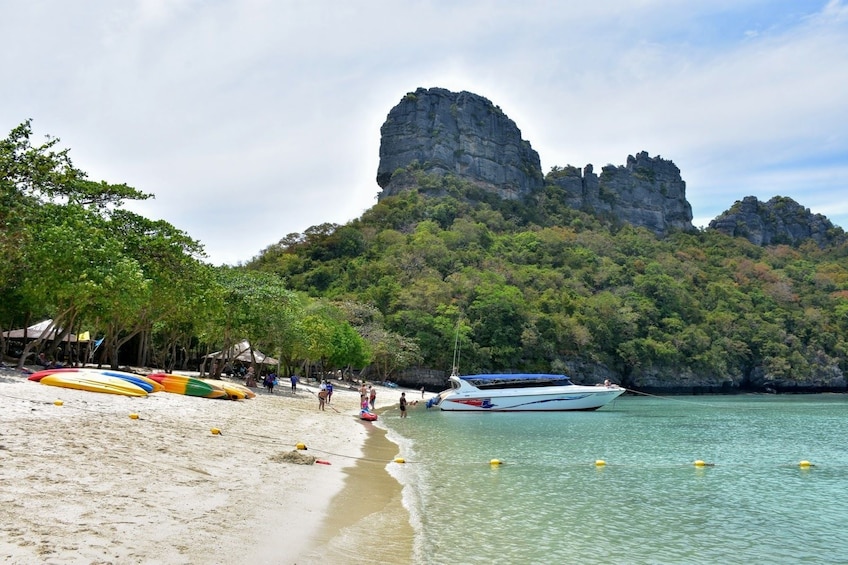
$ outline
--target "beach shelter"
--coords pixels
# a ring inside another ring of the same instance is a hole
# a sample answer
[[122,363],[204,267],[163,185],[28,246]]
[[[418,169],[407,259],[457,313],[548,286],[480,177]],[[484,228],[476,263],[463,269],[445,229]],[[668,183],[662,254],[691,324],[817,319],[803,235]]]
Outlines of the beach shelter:
[[[41,339],[45,341],[54,339],[58,336],[63,334],[64,330],[59,327],[54,327],[52,319],[48,319],[23,329],[10,330],[2,333],[5,339],[26,339],[30,340]],[[68,334],[62,338],[62,341],[69,342],[88,341],[89,338],[83,339],[75,334]]]
[[253,348],[253,358],[251,358],[251,347],[249,341],[244,340],[227,349],[206,355],[204,359],[227,359],[231,361],[239,360],[250,364],[254,358],[257,363],[269,365],[278,365],[278,360],[268,356]]
[[[90,335],[86,332],[80,335],[70,333],[54,323],[54,319],[47,319],[26,328],[16,329],[3,332],[4,344],[3,354],[8,353],[9,344],[13,342],[22,342],[22,349],[16,347],[11,351],[14,357],[18,357],[20,366],[24,364],[29,356],[32,349],[36,347],[48,347],[47,353],[52,356],[57,348],[70,356],[72,361],[81,356],[80,344],[86,345],[90,343]],[[61,346],[55,341],[61,336]]]

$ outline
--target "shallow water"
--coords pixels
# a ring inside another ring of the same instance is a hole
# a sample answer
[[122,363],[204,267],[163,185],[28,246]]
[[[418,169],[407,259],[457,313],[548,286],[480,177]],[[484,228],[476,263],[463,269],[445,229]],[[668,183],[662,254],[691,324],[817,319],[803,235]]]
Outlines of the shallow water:
[[[659,398],[623,397],[597,412],[464,414],[414,409],[405,421],[388,414],[382,421],[407,463],[389,465],[389,472],[404,484],[403,500],[413,518],[416,563],[558,563],[579,561],[583,563],[848,563],[848,542],[843,535],[848,516],[848,452],[844,446],[848,431],[848,395],[783,396],[746,395]],[[692,464],[698,459],[713,465],[699,468]],[[803,459],[814,464],[807,470],[798,465]],[[504,462],[499,466],[490,465],[492,458]]]

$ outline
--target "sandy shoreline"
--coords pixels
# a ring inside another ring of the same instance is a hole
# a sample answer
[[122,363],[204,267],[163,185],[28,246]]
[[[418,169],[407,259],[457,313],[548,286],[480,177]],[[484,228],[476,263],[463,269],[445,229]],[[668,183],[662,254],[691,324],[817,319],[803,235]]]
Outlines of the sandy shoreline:
[[327,516],[311,550],[301,556],[298,562],[302,564],[335,563],[375,563],[396,564],[412,562],[414,534],[407,510],[403,507],[400,485],[386,471],[384,461],[390,461],[398,456],[398,446],[387,439],[385,430],[375,429],[367,438],[364,448],[364,457],[355,465],[344,470],[347,477],[344,489],[335,496],[331,502]]
[[[211,400],[164,393],[134,398],[65,389],[30,382],[19,372],[3,369],[0,375],[0,559],[6,563],[136,563],[155,564],[210,563],[402,563],[411,560],[412,536],[408,515],[400,503],[400,486],[384,469],[398,451],[381,430],[358,419],[358,391],[336,388],[331,406],[318,412],[316,396],[301,385],[296,396],[286,387],[243,401]],[[297,465],[280,460],[299,443],[307,444],[306,452],[331,464]],[[377,407],[395,404],[400,391],[378,387]],[[373,538],[377,534],[386,553],[375,556]]]

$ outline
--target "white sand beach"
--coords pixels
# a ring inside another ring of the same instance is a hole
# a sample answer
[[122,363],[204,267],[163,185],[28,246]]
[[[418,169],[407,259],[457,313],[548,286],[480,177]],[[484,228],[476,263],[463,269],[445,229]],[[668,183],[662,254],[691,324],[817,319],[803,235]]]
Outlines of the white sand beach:
[[[383,431],[358,419],[358,391],[336,386],[331,405],[319,412],[315,387],[300,386],[293,396],[287,383],[271,395],[257,389],[257,398],[237,401],[205,399],[161,392],[138,398],[65,389],[28,381],[24,373],[4,368],[0,372],[0,562],[19,564],[57,564],[336,563],[402,563],[411,561],[413,535],[400,499],[400,486],[384,468],[398,453]],[[395,405],[400,391],[378,387],[377,408]],[[285,460],[292,452],[315,457],[330,464],[294,464]],[[373,544],[374,529],[379,524],[381,543]],[[295,450],[298,443],[306,444],[306,451]]]

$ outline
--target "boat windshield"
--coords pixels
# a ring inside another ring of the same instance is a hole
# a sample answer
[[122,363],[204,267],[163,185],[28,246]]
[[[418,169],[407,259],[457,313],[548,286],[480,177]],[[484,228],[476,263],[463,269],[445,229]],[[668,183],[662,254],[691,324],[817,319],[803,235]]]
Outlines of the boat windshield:
[[496,389],[519,388],[541,387],[552,386],[565,386],[572,385],[568,376],[553,374],[486,374],[484,375],[475,375],[461,376],[460,378],[480,389]]

